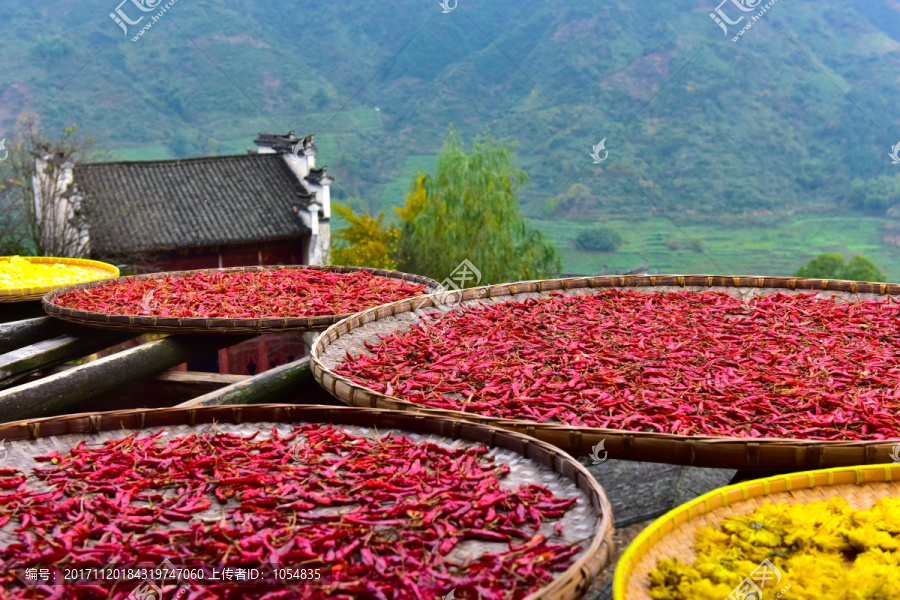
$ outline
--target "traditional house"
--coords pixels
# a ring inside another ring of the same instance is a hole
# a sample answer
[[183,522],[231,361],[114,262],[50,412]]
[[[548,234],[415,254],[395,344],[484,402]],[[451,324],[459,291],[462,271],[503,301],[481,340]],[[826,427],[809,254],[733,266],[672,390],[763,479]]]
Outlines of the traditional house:
[[275,264],[322,264],[328,255],[330,243],[330,180],[324,169],[315,169],[316,148],[311,136],[298,140],[291,132],[286,135],[261,134],[255,141],[259,148],[246,154],[157,161],[127,161],[81,164],[74,166],[71,185],[83,208],[91,257],[135,266],[137,272]]
[[[286,135],[262,134],[255,140],[257,148],[245,154],[170,160],[102,162],[68,165],[59,176],[63,184],[56,200],[56,209],[65,221],[72,222],[72,215],[79,216],[75,233],[92,258],[134,267],[135,273],[259,265],[292,264],[324,264],[330,251],[330,179],[324,167],[315,168],[316,149],[312,135],[297,139],[291,131]],[[222,373],[251,374],[303,356],[304,348],[301,336],[264,336],[219,353],[218,368]],[[44,200],[37,198],[36,207],[41,210]],[[39,173],[43,173],[42,160],[38,159]]]

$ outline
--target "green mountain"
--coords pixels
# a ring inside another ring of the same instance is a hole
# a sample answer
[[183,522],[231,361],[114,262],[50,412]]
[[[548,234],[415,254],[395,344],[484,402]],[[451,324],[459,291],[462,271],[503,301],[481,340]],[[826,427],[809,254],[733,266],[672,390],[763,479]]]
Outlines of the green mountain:
[[[75,122],[117,158],[143,159],[243,152],[258,131],[315,132],[321,160],[335,177],[336,198],[352,198],[368,211],[379,211],[401,203],[411,175],[420,166],[431,166],[450,122],[470,138],[486,128],[516,143],[521,164],[532,180],[520,193],[525,212],[564,249],[569,273],[631,268],[647,260],[652,270],[784,274],[822,251],[869,254],[892,278],[900,277],[900,173],[887,154],[900,139],[900,106],[893,101],[899,79],[900,3],[890,0],[862,3],[778,1],[734,43],[730,38],[765,4],[755,0],[732,0],[720,6],[730,19],[745,18],[726,35],[710,17],[715,1],[623,2],[462,0],[446,15],[436,1],[262,4],[243,0],[178,0],[135,42],[131,38],[156,12],[142,12],[136,5],[162,7],[160,0],[130,0],[118,6],[131,19],[147,16],[125,34],[109,15],[117,9],[116,1],[53,0],[36,4],[0,0],[4,35],[0,37],[0,129],[13,138],[18,114],[37,110],[48,133]],[[580,230],[608,220],[627,242],[614,254],[582,252],[571,243]],[[608,159],[596,165],[588,154],[604,138]],[[737,4],[757,7],[742,13]]]

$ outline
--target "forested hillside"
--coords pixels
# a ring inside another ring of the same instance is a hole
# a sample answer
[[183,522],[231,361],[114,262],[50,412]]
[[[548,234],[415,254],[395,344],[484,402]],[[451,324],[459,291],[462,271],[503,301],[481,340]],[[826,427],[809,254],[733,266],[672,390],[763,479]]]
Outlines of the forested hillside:
[[[900,138],[900,104],[897,98],[900,3],[890,0],[857,3],[780,1],[736,43],[708,17],[715,5],[706,1],[626,2],[463,0],[447,15],[436,1],[259,3],[248,0],[180,0],[135,43],[108,17],[116,2],[60,0],[36,3],[0,0],[3,22],[0,103],[0,137],[15,135],[14,121],[21,112],[37,111],[48,133],[75,122],[117,158],[159,158],[242,152],[259,131],[315,132],[321,160],[334,175],[337,198],[352,196],[372,212],[400,204],[414,170],[431,165],[451,122],[469,138],[489,127],[494,135],[516,142],[520,164],[532,180],[520,193],[525,212],[564,249],[569,273],[639,265],[643,258],[661,270],[747,272],[791,270],[819,251],[865,252],[896,278],[900,275],[900,170],[887,155]],[[574,248],[572,241],[581,229],[610,219],[626,240],[618,253],[599,255]],[[588,153],[604,137],[609,159],[595,166]],[[829,219],[844,204],[836,222]]]

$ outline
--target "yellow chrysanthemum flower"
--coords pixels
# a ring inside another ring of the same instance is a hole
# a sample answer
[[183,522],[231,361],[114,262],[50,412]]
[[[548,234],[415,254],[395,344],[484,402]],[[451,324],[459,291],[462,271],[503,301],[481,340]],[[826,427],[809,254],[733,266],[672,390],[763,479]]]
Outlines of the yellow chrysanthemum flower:
[[64,264],[34,263],[18,256],[14,256],[7,259],[0,260],[0,289],[9,289],[30,288],[50,286],[57,287],[95,280],[103,276],[95,269],[84,268],[79,266]]
[[748,579],[757,581],[762,589],[762,600],[774,600],[784,595],[784,600],[900,600],[900,498],[884,498],[869,510],[855,511],[843,498],[834,498],[828,501],[803,504],[766,504],[750,514],[722,519],[718,528],[707,527],[697,533],[695,545],[697,556],[692,566],[672,560],[660,561],[657,571],[651,572],[651,596],[658,600],[723,600]]

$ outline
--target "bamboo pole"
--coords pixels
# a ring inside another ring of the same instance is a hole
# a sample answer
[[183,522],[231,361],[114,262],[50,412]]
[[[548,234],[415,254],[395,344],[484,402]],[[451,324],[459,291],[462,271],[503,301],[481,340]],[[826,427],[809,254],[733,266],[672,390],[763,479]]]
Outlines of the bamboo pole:
[[89,336],[65,335],[41,341],[10,351],[0,355],[0,388],[7,387],[15,380],[30,372],[69,360],[86,356],[103,349],[137,337],[136,335],[98,331]]
[[85,401],[115,389],[125,384],[155,375],[176,365],[252,338],[250,335],[172,335],[59,373],[0,392],[0,422],[56,415],[74,411]]
[[272,403],[301,398],[309,403],[343,405],[328,394],[316,383],[309,366],[309,357],[302,359],[268,370],[255,376],[222,388],[180,404],[176,407],[184,408],[204,406],[243,404]]
[[54,337],[62,333],[62,322],[47,316],[21,320],[0,324],[0,353],[4,353],[41,341]]

